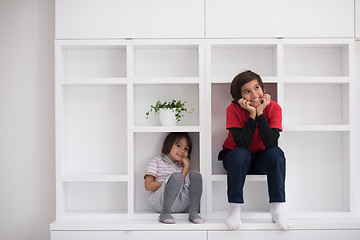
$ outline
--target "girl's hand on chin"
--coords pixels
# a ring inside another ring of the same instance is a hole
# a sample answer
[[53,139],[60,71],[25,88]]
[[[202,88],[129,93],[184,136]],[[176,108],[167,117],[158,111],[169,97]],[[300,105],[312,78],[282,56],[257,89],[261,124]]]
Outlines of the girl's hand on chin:
[[188,157],[184,157],[181,162],[185,165],[183,166],[186,166],[190,164],[190,159]]

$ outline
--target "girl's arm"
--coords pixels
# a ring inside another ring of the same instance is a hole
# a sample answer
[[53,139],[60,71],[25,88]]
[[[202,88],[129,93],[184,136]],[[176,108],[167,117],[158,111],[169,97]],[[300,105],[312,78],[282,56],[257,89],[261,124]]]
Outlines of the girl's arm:
[[250,146],[256,127],[256,121],[250,117],[249,117],[243,128],[231,128],[229,129],[235,143],[238,147],[247,148]]
[[268,123],[264,114],[259,115],[256,119],[258,123],[258,127],[260,136],[266,148],[273,146],[274,146],[277,144],[280,134],[281,130],[276,128],[270,128],[269,124]]
[[145,189],[148,191],[156,191],[161,186],[163,182],[157,182],[155,181],[155,177],[150,175],[146,175],[145,178]]
[[182,161],[182,162],[184,166],[182,173],[184,180],[185,178],[189,172],[191,167],[190,163],[190,159],[187,157],[185,157]]

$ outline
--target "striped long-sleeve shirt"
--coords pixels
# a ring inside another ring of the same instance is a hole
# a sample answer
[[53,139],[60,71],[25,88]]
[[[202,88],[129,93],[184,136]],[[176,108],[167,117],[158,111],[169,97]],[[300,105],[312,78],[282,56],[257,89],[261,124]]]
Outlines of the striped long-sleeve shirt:
[[154,157],[149,163],[145,171],[145,172],[144,176],[149,175],[154,176],[156,182],[164,182],[169,174],[173,173],[174,172],[179,172],[181,173],[183,169],[183,165],[182,164],[177,162],[175,163],[171,160],[165,155],[159,155],[161,156]]

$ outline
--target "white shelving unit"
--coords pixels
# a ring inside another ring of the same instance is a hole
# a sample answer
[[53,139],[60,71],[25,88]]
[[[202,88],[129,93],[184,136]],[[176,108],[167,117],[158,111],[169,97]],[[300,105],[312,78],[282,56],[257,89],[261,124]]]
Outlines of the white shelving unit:
[[[351,101],[352,89],[350,85],[353,74],[353,55],[354,41],[344,39],[260,40],[228,40],[206,40],[206,96],[212,104],[207,106],[207,118],[212,120],[206,123],[211,132],[206,132],[207,146],[210,161],[207,167],[208,177],[207,200],[207,213],[209,218],[225,218],[227,213],[226,194],[226,175],[221,162],[217,160],[217,155],[227,134],[225,130],[225,111],[232,99],[229,93],[230,83],[236,74],[246,69],[250,69],[260,74],[265,82],[265,89],[283,108],[283,131],[279,143],[285,153],[287,160],[287,178],[286,182],[287,210],[291,218],[328,218],[350,217],[355,215],[355,174],[354,170],[355,160],[351,158],[352,152]],[[245,189],[244,217],[252,219],[268,217],[268,203],[266,178],[247,178]]]
[[[56,40],[56,105],[57,219],[51,226],[52,231],[65,231],[54,235],[53,240],[68,231],[141,230],[197,230],[205,240],[207,231],[227,230],[224,221],[227,212],[226,173],[217,157],[227,133],[225,129],[225,111],[232,99],[229,92],[230,83],[236,74],[246,69],[250,69],[260,74],[264,80],[266,90],[283,108],[283,131],[279,143],[287,157],[287,178],[286,182],[287,208],[290,219],[300,219],[293,229],[328,229],[337,222],[346,229],[359,229],[360,223],[355,217],[356,209],[355,199],[356,161],[353,156],[353,133],[351,109],[355,107],[352,80],[354,73],[354,39],[196,39],[98,40]],[[176,218],[185,223],[170,227],[155,223],[158,215],[147,202],[148,196],[144,188],[143,173],[149,160],[160,153],[162,142],[166,134],[173,131],[188,131],[193,141],[192,168],[200,171],[203,176],[203,196],[201,202],[201,214],[208,221],[201,226],[187,223],[187,214],[177,214]],[[269,219],[266,176],[248,176],[245,187],[245,200],[243,215],[246,229],[276,229]],[[185,100],[193,113],[187,114],[177,127],[161,127],[157,116],[151,115],[147,120],[145,113],[156,100],[169,100],[173,98]],[[315,221],[325,218],[331,221],[330,225],[322,225]],[[136,226],[123,224],[125,219],[138,222]],[[347,219],[351,224],[344,223],[341,219]]]
[[[56,110],[57,120],[56,128],[57,140],[57,219],[106,218],[126,219],[131,218],[155,218],[156,215],[147,201],[148,195],[144,188],[143,173],[149,160],[160,153],[162,142],[168,131],[186,131],[190,133],[194,146],[192,167],[205,174],[204,163],[200,163],[204,150],[201,146],[202,131],[204,91],[204,65],[203,61],[204,47],[199,40],[158,40],[154,41],[148,40],[57,40],[56,45]],[[145,113],[156,100],[171,100],[172,98],[185,100],[192,113],[184,115],[184,120],[177,127],[162,127],[156,115],[146,119]]]

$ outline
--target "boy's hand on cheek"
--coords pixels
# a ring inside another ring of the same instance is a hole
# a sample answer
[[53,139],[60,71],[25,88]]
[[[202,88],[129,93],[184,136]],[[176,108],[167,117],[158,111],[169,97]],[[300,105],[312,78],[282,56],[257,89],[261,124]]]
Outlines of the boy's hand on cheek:
[[252,106],[250,106],[250,102],[246,100],[243,98],[242,98],[238,100],[239,105],[244,109],[248,111],[250,113],[250,117],[254,119],[255,119],[256,113],[256,108]]
[[243,98],[242,98],[238,100],[239,105],[246,110],[251,113],[253,111],[255,111],[255,107],[251,106],[249,101],[248,101]]
[[269,105],[271,98],[272,97],[268,94],[264,94],[262,98],[262,103],[256,108],[257,116],[260,116],[263,112],[264,109]]

